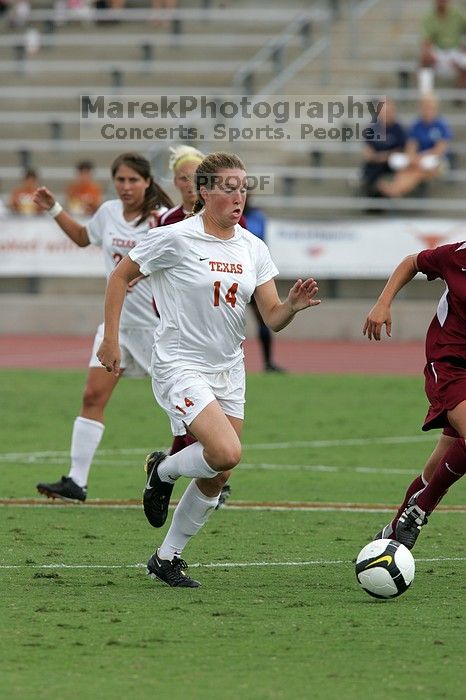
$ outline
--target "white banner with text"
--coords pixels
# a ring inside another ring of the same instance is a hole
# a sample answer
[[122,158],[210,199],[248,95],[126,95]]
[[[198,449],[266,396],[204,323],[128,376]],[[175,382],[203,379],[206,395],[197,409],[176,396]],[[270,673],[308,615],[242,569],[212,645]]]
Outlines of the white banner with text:
[[[317,279],[341,278],[382,279],[388,276],[404,256],[447,243],[466,240],[466,222],[443,219],[390,219],[311,222],[293,222],[274,220],[268,221],[266,241],[282,279],[313,276]],[[101,277],[105,275],[103,259],[100,249],[93,246],[80,248],[67,238],[49,217],[12,217],[0,221],[0,277]]]
[[405,256],[448,243],[466,240],[466,223],[455,220],[403,219],[390,218],[383,220],[363,220],[308,222],[269,221],[266,241],[282,278],[313,277],[317,279],[349,278],[376,279],[387,277]]
[[81,249],[69,239],[49,216],[27,217],[17,216],[0,221],[0,276],[17,277],[105,277],[103,258],[100,248],[90,245]]

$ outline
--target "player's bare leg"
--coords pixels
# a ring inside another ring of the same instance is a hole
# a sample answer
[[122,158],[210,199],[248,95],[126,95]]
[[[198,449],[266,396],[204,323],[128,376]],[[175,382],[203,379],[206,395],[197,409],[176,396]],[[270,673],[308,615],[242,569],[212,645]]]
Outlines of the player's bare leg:
[[[205,475],[201,475],[191,481],[175,509],[170,527],[159,549],[153,554],[148,563],[148,573],[154,578],[161,580],[171,586],[195,587],[200,584],[185,574],[186,563],[180,557],[187,543],[204,525],[218,504],[219,495],[230,474],[230,467],[234,467],[241,455],[241,448],[239,440],[243,423],[241,419],[225,416],[218,402],[212,401],[191,423],[190,430],[199,442],[178,453],[176,461],[173,457],[161,460],[158,466],[157,479],[171,479],[178,476],[195,476],[195,471],[203,470]],[[168,512],[168,504],[166,500],[163,516]],[[166,483],[161,487],[164,490],[173,485]],[[191,453],[186,460],[182,458],[190,449]]]
[[403,514],[401,515],[396,528],[396,539],[411,549],[414,545],[422,527],[427,523],[427,518],[436,507],[451,486],[466,473],[466,401],[463,401],[448,413],[449,423],[453,426],[460,436],[454,440],[437,465],[428,484],[425,489],[411,499]]

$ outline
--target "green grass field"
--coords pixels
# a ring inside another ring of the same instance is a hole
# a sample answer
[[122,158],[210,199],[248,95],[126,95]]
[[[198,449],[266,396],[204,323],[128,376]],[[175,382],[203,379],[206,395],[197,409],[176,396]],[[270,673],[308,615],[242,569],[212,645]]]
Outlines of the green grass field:
[[[290,501],[323,503],[319,510],[233,508],[231,504],[216,513],[184,552],[192,575],[203,583],[199,590],[169,589],[146,578],[144,564],[165,531],[152,530],[139,507],[48,506],[0,506],[2,604],[0,647],[0,696],[10,699],[127,698],[285,699],[446,698],[464,698],[465,575],[465,512],[436,512],[415,548],[417,572],[412,588],[396,601],[375,601],[357,587],[352,559],[390,517],[388,512],[323,509],[327,503],[396,504],[410,476],[418,473],[437,436],[419,431],[426,406],[421,379],[389,377],[293,376],[250,375],[242,462],[232,479],[232,502],[267,503]],[[66,473],[71,424],[79,409],[84,377],[82,372],[2,371],[1,498],[6,499],[35,498],[37,480],[54,480]],[[170,444],[167,419],[154,405],[148,381],[122,381],[107,414],[107,429],[91,473],[89,499],[139,499],[144,482],[142,464],[146,451]],[[443,499],[445,507],[466,503],[464,479]]]

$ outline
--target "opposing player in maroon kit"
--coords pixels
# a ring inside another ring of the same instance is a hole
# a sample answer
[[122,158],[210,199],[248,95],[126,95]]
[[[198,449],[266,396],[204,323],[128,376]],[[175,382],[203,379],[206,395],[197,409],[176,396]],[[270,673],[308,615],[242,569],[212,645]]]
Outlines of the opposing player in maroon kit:
[[170,147],[169,168],[173,175],[173,183],[180,193],[182,199],[181,203],[165,212],[161,218],[160,225],[169,225],[183,220],[192,214],[192,210],[196,200],[196,194],[194,186],[194,174],[198,165],[202,162],[204,155],[199,151],[191,146],[181,145],[182,146]]
[[[386,326],[387,335],[391,336],[391,304],[397,293],[420,271],[430,280],[439,278],[444,280],[446,287],[426,336],[425,390],[430,406],[422,429],[426,431],[435,428],[443,428],[444,432],[422,475],[409,486],[405,500],[392,523],[383,529],[381,535],[392,537],[411,549],[414,545],[422,527],[427,523],[427,518],[447,492],[448,488],[463,476],[466,471],[466,242],[445,245],[406,257],[393,272],[378,300],[366,319],[363,331],[370,339],[380,340],[382,327]],[[437,456],[438,462],[436,466],[434,461]]]
[[[181,204],[170,209],[163,214],[160,220],[160,226],[170,225],[179,222],[192,215],[192,210],[195,204],[197,197],[194,184],[194,175],[198,166],[205,157],[201,152],[194,148],[185,145],[174,147],[170,147],[169,169],[173,172],[173,181],[175,186],[180,192],[182,199]],[[242,227],[246,229],[246,220],[243,214],[238,222]]]

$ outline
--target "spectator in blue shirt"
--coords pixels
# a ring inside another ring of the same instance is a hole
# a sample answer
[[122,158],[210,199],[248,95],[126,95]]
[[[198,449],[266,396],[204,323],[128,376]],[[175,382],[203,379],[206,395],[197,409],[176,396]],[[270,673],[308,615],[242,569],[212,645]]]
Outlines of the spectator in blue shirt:
[[368,196],[380,196],[378,185],[380,178],[388,174],[392,174],[394,171],[390,164],[390,156],[395,153],[400,153],[404,151],[406,142],[406,136],[404,128],[396,119],[396,108],[392,101],[386,100],[380,110],[378,120],[374,128],[374,139],[366,139],[363,150],[364,162],[362,172],[362,182],[364,194]]
[[405,154],[405,162],[399,159],[398,164],[399,169],[391,181],[380,181],[378,190],[387,197],[402,197],[413,191],[420,183],[432,180],[439,176],[444,170],[447,165],[447,158],[449,143],[452,137],[451,129],[445,119],[439,116],[439,106],[437,98],[432,94],[422,96],[420,104],[420,117],[413,123],[408,132]]

